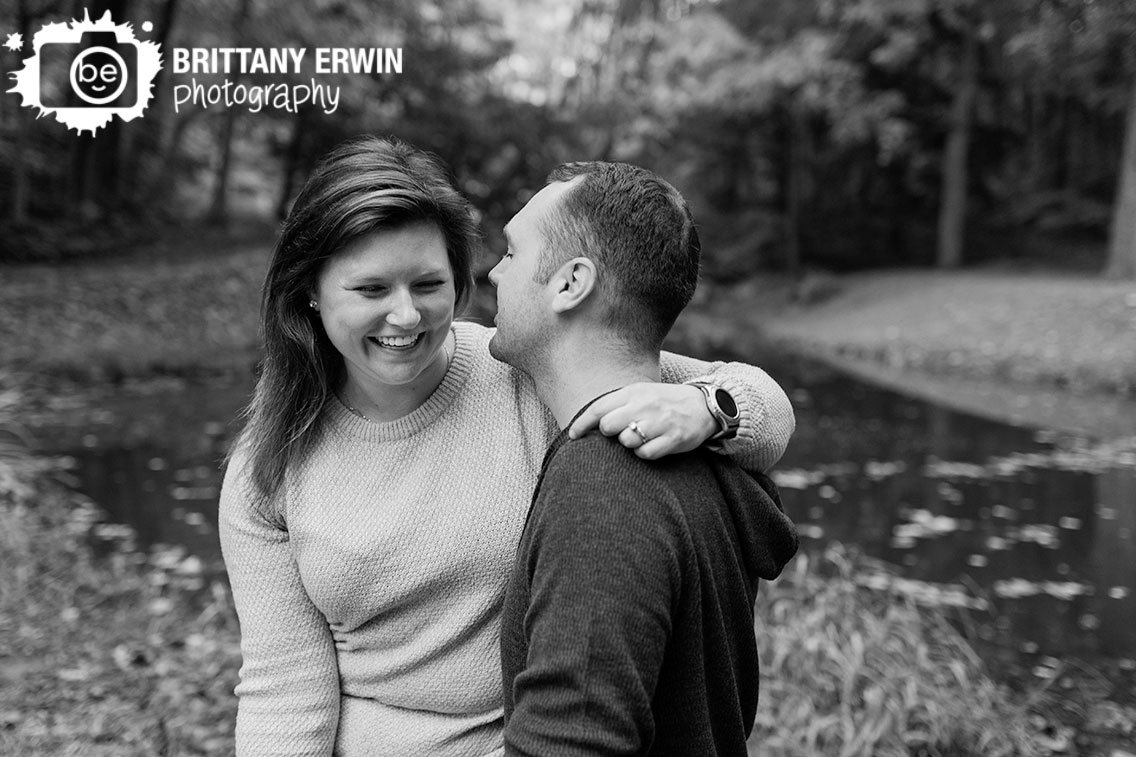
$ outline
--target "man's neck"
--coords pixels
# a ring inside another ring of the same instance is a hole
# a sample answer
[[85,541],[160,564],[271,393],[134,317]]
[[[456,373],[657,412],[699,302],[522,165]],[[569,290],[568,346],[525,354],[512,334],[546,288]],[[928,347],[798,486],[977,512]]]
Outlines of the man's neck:
[[566,428],[578,412],[588,403],[600,395],[636,382],[660,382],[659,355],[633,355],[624,348],[608,344],[578,344],[553,351],[552,357],[545,369],[532,376],[539,398],[552,413],[561,429]]

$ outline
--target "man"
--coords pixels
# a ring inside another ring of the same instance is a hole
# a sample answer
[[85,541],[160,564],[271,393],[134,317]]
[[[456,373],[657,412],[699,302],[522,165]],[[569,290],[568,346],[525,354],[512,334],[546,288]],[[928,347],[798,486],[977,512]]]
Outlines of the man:
[[[506,595],[502,627],[506,755],[744,755],[757,704],[758,664],[752,617],[758,578],[774,578],[798,548],[795,529],[780,509],[773,485],[761,475],[759,481],[719,455],[699,449],[653,462],[597,432],[572,440],[565,429],[548,449]],[[509,251],[489,275],[498,292],[497,331],[489,346],[494,356],[526,372],[563,430],[601,395],[637,381],[658,381],[660,343],[695,290],[700,245],[690,212],[678,191],[651,172],[625,164],[585,163],[558,167],[548,183],[506,226]],[[706,386],[708,409],[730,432],[728,395]],[[620,433],[649,446],[652,432],[632,419]]]

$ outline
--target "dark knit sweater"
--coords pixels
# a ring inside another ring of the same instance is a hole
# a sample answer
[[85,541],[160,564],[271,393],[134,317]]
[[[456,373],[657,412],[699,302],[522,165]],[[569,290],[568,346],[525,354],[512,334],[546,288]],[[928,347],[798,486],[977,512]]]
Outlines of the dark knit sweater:
[[758,578],[774,578],[797,550],[796,530],[781,509],[774,485],[765,477],[748,474],[729,461],[701,450],[646,463],[612,439],[594,433],[572,442],[562,432],[547,452],[506,595],[501,628],[507,755],[744,755],[758,700],[758,662],[752,618]]

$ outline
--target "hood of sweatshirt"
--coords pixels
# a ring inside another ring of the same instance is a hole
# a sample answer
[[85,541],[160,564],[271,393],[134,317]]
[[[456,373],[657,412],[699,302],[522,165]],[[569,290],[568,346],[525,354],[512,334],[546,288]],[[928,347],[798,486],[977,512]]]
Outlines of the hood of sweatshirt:
[[777,577],[796,552],[799,544],[797,529],[784,511],[777,487],[767,475],[745,471],[727,459],[713,455],[712,469],[725,498],[738,535],[744,562],[749,572],[759,578],[769,580]]

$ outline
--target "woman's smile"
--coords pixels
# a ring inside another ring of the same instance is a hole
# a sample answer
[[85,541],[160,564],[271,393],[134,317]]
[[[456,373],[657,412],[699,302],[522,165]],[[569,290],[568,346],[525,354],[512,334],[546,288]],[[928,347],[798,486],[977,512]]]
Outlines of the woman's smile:
[[424,332],[420,332],[416,334],[407,336],[388,336],[368,337],[369,340],[381,348],[390,349],[397,351],[406,351],[412,349],[419,344]]

